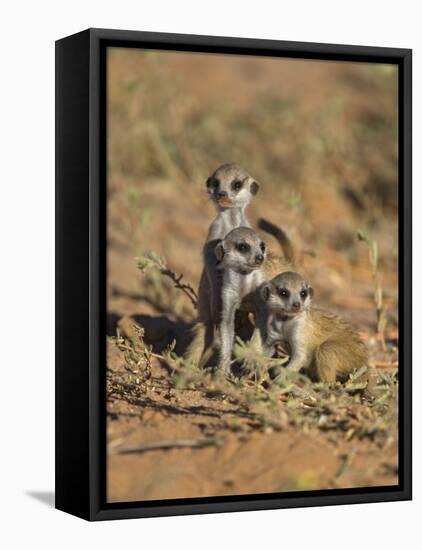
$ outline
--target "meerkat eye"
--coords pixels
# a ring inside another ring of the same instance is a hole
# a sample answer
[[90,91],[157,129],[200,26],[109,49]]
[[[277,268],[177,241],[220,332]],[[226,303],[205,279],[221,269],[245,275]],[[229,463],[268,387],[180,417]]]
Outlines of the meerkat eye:
[[291,294],[290,293],[286,288],[283,288],[279,289],[279,295],[283,297],[287,297]]
[[234,181],[233,181],[231,185],[232,189],[237,191],[241,189],[243,185],[242,181],[236,180]]
[[238,243],[236,246],[236,248],[239,252],[244,253],[250,251],[250,245],[246,243]]
[[217,189],[219,186],[219,179],[209,178],[208,179],[206,183],[208,189]]
[[306,298],[308,294],[307,290],[303,289],[305,290],[303,290],[300,292],[300,296],[304,299]]
[[260,248],[262,252],[265,252],[266,248],[266,246],[264,242],[261,242],[260,244]]

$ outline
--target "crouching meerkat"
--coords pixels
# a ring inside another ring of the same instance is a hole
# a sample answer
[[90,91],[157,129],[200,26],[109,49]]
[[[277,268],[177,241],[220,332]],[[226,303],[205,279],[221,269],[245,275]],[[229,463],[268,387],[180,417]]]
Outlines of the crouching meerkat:
[[330,383],[345,379],[355,370],[368,365],[368,355],[366,347],[359,335],[350,325],[340,318],[312,307],[314,292],[311,286],[296,272],[285,272],[277,276],[270,281],[261,285],[257,292],[256,327],[253,337],[254,344],[270,357],[274,355],[276,342],[285,342],[290,350],[290,360],[286,368],[297,371],[304,370],[312,380]]

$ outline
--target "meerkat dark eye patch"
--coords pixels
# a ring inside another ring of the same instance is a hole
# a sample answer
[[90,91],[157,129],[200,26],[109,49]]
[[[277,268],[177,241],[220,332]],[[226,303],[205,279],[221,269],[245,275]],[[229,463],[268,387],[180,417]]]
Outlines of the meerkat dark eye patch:
[[239,180],[236,180],[232,182],[231,185],[232,190],[239,191],[243,186],[243,182]]
[[260,248],[262,252],[265,252],[266,248],[266,246],[264,242],[261,242],[260,244]]
[[278,289],[278,292],[281,297],[289,297],[290,295],[290,291],[283,287]]
[[305,289],[303,289],[300,293],[301,298],[304,299],[308,296],[308,291]]
[[254,195],[256,195],[258,192],[259,188],[259,184],[255,181],[253,181],[250,186],[250,192]]
[[216,189],[219,187],[220,183],[218,179],[209,177],[207,180],[206,185],[208,189]]
[[243,253],[246,253],[250,251],[250,245],[246,243],[238,243],[236,244],[236,248],[239,252]]

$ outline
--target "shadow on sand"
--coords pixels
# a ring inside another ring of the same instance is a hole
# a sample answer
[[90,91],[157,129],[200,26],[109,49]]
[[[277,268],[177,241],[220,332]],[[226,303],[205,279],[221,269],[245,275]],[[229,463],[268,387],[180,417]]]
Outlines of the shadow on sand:
[[177,344],[175,350],[178,354],[182,354],[186,347],[190,337],[189,333],[192,324],[179,319],[175,320],[166,315],[153,316],[149,315],[133,315],[129,317],[122,317],[114,312],[107,314],[107,336],[115,336],[117,328],[123,329],[121,325],[131,319],[137,324],[144,328],[145,332],[145,342],[153,347],[153,352],[160,353],[175,340]]

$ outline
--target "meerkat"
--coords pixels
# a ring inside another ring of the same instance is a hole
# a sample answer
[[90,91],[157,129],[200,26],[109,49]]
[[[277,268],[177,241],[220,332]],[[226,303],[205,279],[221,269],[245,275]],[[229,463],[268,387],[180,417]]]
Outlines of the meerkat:
[[217,317],[213,321],[217,328],[219,339],[219,352],[218,369],[226,373],[230,373],[231,358],[235,335],[235,313],[241,306],[243,298],[255,290],[264,281],[262,268],[266,257],[266,245],[253,229],[245,227],[239,227],[229,232],[227,236],[215,246],[215,255],[218,262],[217,268],[222,274],[220,292],[220,305]]
[[204,268],[201,275],[198,293],[198,317],[193,329],[193,338],[184,356],[187,361],[199,364],[205,349],[211,345],[214,340],[214,327],[213,320],[218,316],[219,302],[218,297],[221,284],[221,271],[216,269],[218,261],[214,252],[216,246],[231,230],[241,226],[250,228],[250,224],[246,217],[245,211],[254,196],[258,193],[259,185],[246,170],[236,163],[228,163],[222,165],[211,174],[206,182],[207,193],[217,209],[216,217],[210,226],[203,250]]
[[311,286],[296,272],[285,272],[277,276],[270,281],[262,284],[257,292],[258,304],[256,311],[256,327],[253,337],[254,344],[268,356],[272,358],[277,341],[286,343],[290,351],[290,360],[286,368],[296,371],[304,370],[312,380],[330,383],[345,379],[355,370],[368,365],[368,353],[365,345],[356,331],[341,318],[312,307],[314,292]]

